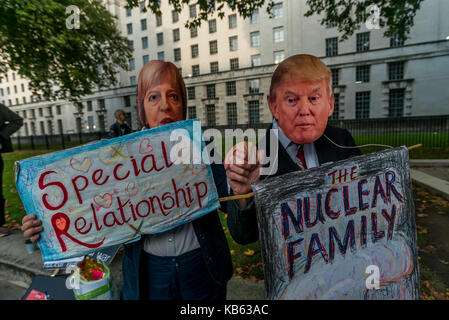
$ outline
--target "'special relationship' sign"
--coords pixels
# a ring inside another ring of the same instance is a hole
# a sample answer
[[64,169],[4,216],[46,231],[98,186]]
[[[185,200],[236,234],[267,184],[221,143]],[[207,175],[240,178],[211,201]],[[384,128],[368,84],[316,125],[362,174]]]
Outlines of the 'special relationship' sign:
[[142,234],[156,234],[184,224],[211,212],[219,207],[218,197],[210,166],[201,161],[205,148],[201,133],[199,121],[188,120],[174,123],[112,139],[97,142],[66,150],[27,159],[16,163],[15,170],[16,185],[27,214],[36,214],[38,219],[42,220],[43,229],[38,243],[45,261],[65,259],[84,255],[96,250],[114,245],[138,240]]

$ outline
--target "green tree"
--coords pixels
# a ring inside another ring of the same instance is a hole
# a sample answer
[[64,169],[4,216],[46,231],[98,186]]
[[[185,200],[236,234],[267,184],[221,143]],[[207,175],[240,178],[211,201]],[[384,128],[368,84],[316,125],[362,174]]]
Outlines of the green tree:
[[[0,73],[5,73],[8,69],[16,71],[29,80],[30,88],[34,94],[39,95],[48,100],[63,99],[68,99],[78,104],[81,96],[91,93],[99,86],[100,88],[109,87],[117,82],[117,73],[121,68],[128,69],[128,60],[131,56],[130,42],[116,28],[115,19],[99,1],[81,0],[51,0],[27,1],[0,0]],[[66,12],[66,8],[72,5],[79,7],[79,30],[74,24],[76,11],[70,11]]]
[[[411,27],[413,26],[414,17],[423,0],[306,0],[309,10],[305,13],[305,17],[309,17],[315,14],[324,14],[320,24],[336,23],[338,29],[342,34],[340,39],[345,40],[360,28],[365,19],[375,19],[374,12],[365,13],[371,5],[376,5],[379,10],[379,27],[386,27],[385,36],[389,37],[396,33],[400,39],[406,39]],[[208,17],[217,11],[219,18],[224,18],[226,6],[236,12],[242,17],[247,18],[257,9],[263,7],[266,3],[266,10],[270,17],[272,16],[272,10],[275,0],[168,0],[174,11],[180,12],[185,5],[198,4],[198,17],[190,18],[184,23],[187,28],[193,25],[200,26],[202,21],[207,21]],[[156,0],[145,0],[146,6],[154,13],[158,15],[161,14],[160,7],[160,1]],[[128,7],[137,7],[142,0],[127,0]]]

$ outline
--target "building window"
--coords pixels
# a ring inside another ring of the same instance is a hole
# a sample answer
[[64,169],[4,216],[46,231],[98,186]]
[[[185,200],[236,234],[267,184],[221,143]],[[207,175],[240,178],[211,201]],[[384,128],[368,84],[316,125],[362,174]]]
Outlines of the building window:
[[283,42],[284,40],[284,28],[282,27],[275,27],[277,28],[273,28],[273,38],[275,43]]
[[181,49],[179,48],[175,48],[174,51],[174,61],[180,61],[181,59]]
[[145,5],[145,1],[141,1],[143,2],[140,2],[140,12],[145,12],[146,10]]
[[132,58],[130,59],[129,60],[129,67],[130,71],[135,70],[135,60],[136,59]]
[[156,15],[156,25],[157,27],[162,25],[162,15]]
[[260,46],[260,32],[258,31],[254,32],[251,32],[250,35],[250,43],[251,47],[256,47]]
[[261,58],[260,54],[256,55],[252,55],[251,57],[251,61],[252,67],[259,66],[261,65]]
[[24,84],[22,82],[21,87],[21,91],[24,92],[25,90]]
[[44,121],[40,121],[40,127],[41,135],[45,135],[46,134],[45,131],[45,125]]
[[276,51],[273,53],[274,59],[274,63],[277,64],[283,61],[285,57],[285,54],[283,50],[281,51]]
[[339,85],[339,73],[340,69],[331,69],[332,77],[332,86],[334,87]]
[[339,98],[339,93],[335,93],[337,94],[334,94],[334,109],[333,113],[330,117],[329,119],[332,120],[338,120],[339,118],[339,103],[340,105]]
[[193,76],[197,76],[200,75],[200,70],[199,65],[193,65],[192,68],[192,74]]
[[129,47],[133,52],[134,50],[134,41],[133,40],[129,40]]
[[137,76],[131,76],[130,79],[130,85],[136,85],[137,84],[136,77]]
[[210,66],[211,73],[215,73],[219,72],[219,69],[218,62],[212,62],[211,61]]
[[405,89],[401,88],[403,89],[390,89],[389,94],[389,117],[402,117],[404,114],[404,107]]
[[196,107],[194,106],[189,106],[188,109],[188,119],[193,119],[197,118],[196,111]]
[[229,81],[231,82],[226,82],[226,95],[229,96],[235,96],[236,94],[236,82],[234,81]]
[[231,36],[233,37],[229,37],[229,41],[230,51],[234,51],[238,50],[238,40],[237,36]]
[[130,107],[131,105],[131,101],[130,96],[124,96],[124,103],[125,107]]
[[149,62],[149,55],[144,55],[143,58],[143,65],[144,65]]
[[[99,99],[98,101],[98,105],[100,110],[104,110],[105,108],[105,99]],[[135,79],[135,76],[134,77]]]
[[326,24],[326,28],[330,29],[331,28],[337,27],[337,22],[333,21],[331,22],[327,22]]
[[189,12],[190,18],[195,18],[197,16],[196,9],[196,5],[190,5],[189,8]]
[[126,8],[126,16],[129,17],[130,17],[132,13],[132,9],[130,8]]
[[14,85],[14,93],[18,94],[17,93],[17,87],[18,86]]
[[388,63],[388,72],[389,80],[399,80],[404,79],[404,61],[398,61],[400,62],[396,62]]
[[164,61],[165,59],[165,55],[164,51],[159,52],[157,54],[158,60],[160,60]]
[[42,117],[43,115],[43,109],[41,108],[39,108],[38,111],[39,116]]
[[148,47],[148,37],[146,36],[141,38],[142,44],[142,49],[147,49]]
[[156,34],[157,38],[157,44],[158,46],[163,45],[163,33],[161,32],[162,33],[158,33]]
[[212,19],[214,20],[210,20],[208,21],[209,25],[209,33],[215,33],[217,31],[216,20],[217,19]]
[[9,96],[10,92],[10,87],[7,87],[7,93]]
[[61,115],[62,114],[61,110],[61,106],[59,105],[57,106],[56,107],[56,113],[57,115]]
[[187,95],[189,100],[194,100],[195,98],[195,87],[187,87]]
[[367,92],[356,92],[356,118],[358,119],[369,118],[370,102],[370,91],[365,91]]
[[143,31],[147,29],[147,20],[145,19],[141,19],[141,30]]
[[394,33],[390,39],[390,47],[399,47],[404,45],[404,41],[403,39],[399,39],[399,37],[397,33]]
[[87,111],[89,112],[93,111],[92,102],[93,101],[87,101]]
[[332,38],[328,38],[324,41],[326,41],[326,56],[334,56],[338,55],[338,38],[336,37]]
[[128,23],[127,26],[127,34],[130,35],[133,33],[132,23]]
[[236,125],[237,123],[237,107],[236,103],[227,103],[227,121],[228,125]]
[[191,38],[193,38],[197,37],[198,33],[198,29],[197,26],[193,26],[191,27],[190,28],[190,34]]
[[238,70],[239,68],[239,63],[238,58],[234,58],[230,59],[230,69],[233,70]]
[[210,54],[214,54],[218,53],[218,45],[217,40],[212,40],[214,41],[210,41],[209,44],[210,50]]
[[215,92],[215,84],[210,84],[206,85],[206,95],[208,99],[211,99],[216,97]]
[[178,68],[179,74],[182,75],[182,68]]
[[178,29],[174,29],[173,32],[173,41],[175,42],[180,40],[180,30]]
[[249,94],[255,94],[259,93],[259,86],[260,82],[259,79],[252,79],[248,81],[248,86]]
[[364,65],[366,66],[356,66],[356,82],[360,82],[358,83],[365,82],[369,82],[370,80],[370,66],[368,65]]
[[273,18],[281,18],[283,15],[283,5],[282,3],[278,3],[278,4],[273,5],[272,10]]
[[0,95],[3,96],[4,96],[4,92],[3,88],[0,88]]
[[260,122],[259,107],[259,101],[257,100],[253,100],[255,101],[250,101],[248,102],[249,120],[249,124],[256,124]]
[[34,119],[36,118],[35,113],[35,109],[32,109],[31,112],[31,118]]
[[235,14],[231,14],[233,15],[229,15],[228,18],[229,25],[229,29],[232,29],[237,27],[237,15]]
[[191,57],[194,58],[198,57],[199,53],[198,45],[196,43],[195,45],[191,45]]
[[255,24],[259,22],[259,10],[257,9],[255,9],[250,17],[250,24]]
[[357,52],[361,52],[368,51],[370,48],[370,34],[369,32],[365,32],[363,33],[359,33],[357,34],[356,45],[356,50]]
[[179,21],[179,14],[176,10],[172,10],[172,22],[174,23]]
[[216,105],[210,104],[208,105],[206,105],[206,118],[207,126],[215,126],[216,124],[215,106]]

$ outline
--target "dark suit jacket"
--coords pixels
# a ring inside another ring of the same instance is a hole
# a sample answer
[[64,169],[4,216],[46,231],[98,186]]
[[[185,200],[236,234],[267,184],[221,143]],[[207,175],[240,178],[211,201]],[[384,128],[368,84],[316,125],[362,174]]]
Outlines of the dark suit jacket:
[[[345,129],[329,126],[327,126],[323,136],[313,143],[314,144],[320,166],[326,163],[345,159],[362,154],[358,148],[352,149],[344,149],[336,146],[327,140],[324,136],[325,135],[340,146],[355,146],[354,140],[349,132]],[[259,236],[256,215],[256,210],[254,205],[244,209],[241,209],[236,201],[229,201],[228,206],[228,216],[227,221],[229,230],[231,235],[236,242],[243,245],[257,241]],[[298,170],[297,166],[292,160],[280,142],[278,140],[278,171],[272,176],[277,176],[296,171]],[[268,176],[261,176],[261,179],[265,179]],[[269,142],[269,135],[266,136]],[[266,145],[269,146],[268,142]]]
[[[209,273],[216,283],[224,286],[231,277],[233,273],[231,256],[225,235],[217,211],[215,210],[193,221],[193,228],[199,242],[203,258]],[[122,298],[125,300],[136,300],[140,299],[140,281],[141,255],[143,247],[143,239],[139,241],[125,246],[122,269],[123,271],[123,285],[121,289]],[[228,191],[226,175],[223,165],[211,164],[214,179],[219,197],[224,197],[228,195]],[[226,203],[221,203],[221,211],[227,212]]]

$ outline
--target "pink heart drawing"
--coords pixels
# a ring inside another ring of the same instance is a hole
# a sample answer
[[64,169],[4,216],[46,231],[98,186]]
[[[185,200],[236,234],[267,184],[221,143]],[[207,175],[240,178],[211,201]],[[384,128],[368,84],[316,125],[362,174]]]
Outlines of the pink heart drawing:
[[140,143],[139,152],[142,154],[148,153],[153,151],[154,150],[153,148],[150,144],[150,142],[148,138],[144,138]]
[[135,184],[134,182],[131,182],[127,185],[126,190],[126,191],[129,197],[132,197],[138,194],[139,193],[139,189]]
[[111,207],[112,203],[113,197],[110,193],[107,193],[102,196],[100,195],[96,195],[93,197],[93,201],[100,207],[108,208]]
[[92,164],[92,160],[88,157],[84,157],[81,161],[75,158],[71,158],[70,161],[70,165],[74,170],[86,173],[87,172],[88,172]]

